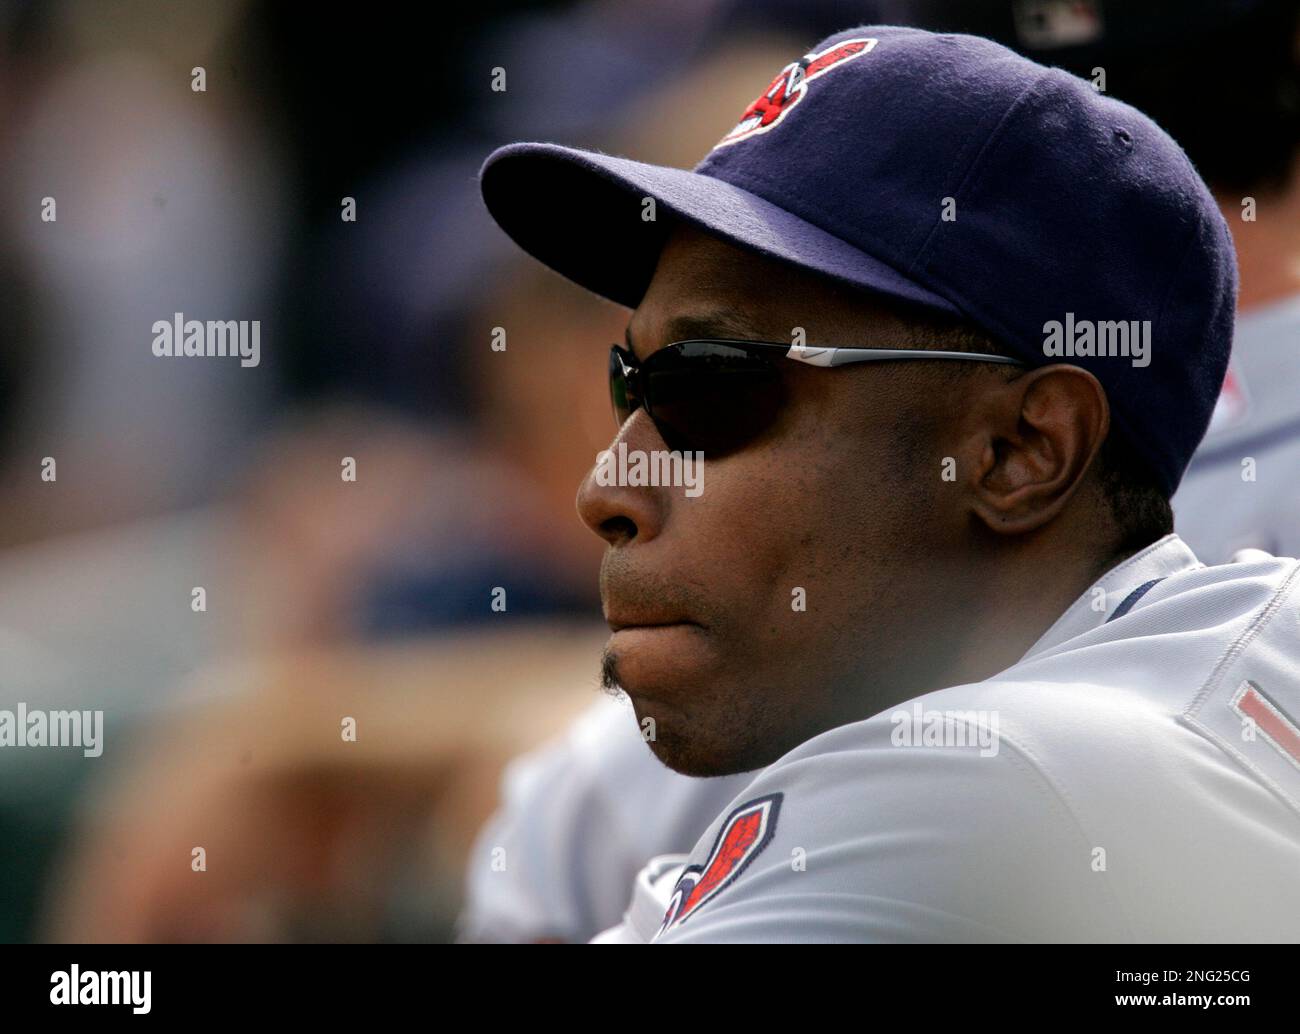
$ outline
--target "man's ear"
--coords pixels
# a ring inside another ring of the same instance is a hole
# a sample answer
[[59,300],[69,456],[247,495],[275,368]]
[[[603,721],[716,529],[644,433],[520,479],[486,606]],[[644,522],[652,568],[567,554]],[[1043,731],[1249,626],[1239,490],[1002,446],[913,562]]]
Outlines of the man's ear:
[[993,532],[1012,535],[1028,533],[1052,521],[1073,497],[1109,431],[1109,408],[1103,388],[1092,373],[1073,365],[1051,365],[1034,370],[992,389],[973,409],[968,443],[972,454],[970,493],[973,513]]

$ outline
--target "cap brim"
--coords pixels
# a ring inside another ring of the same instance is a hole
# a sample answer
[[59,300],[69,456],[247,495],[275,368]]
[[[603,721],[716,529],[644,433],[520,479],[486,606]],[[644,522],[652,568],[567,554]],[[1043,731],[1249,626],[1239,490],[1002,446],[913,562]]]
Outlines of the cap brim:
[[[746,190],[705,174],[546,143],[518,143],[499,148],[488,157],[480,172],[480,186],[486,206],[497,223],[525,251],[578,285],[630,309],[639,305],[650,281],[672,220],[684,220],[738,246],[819,273],[847,284],[948,313],[960,313],[957,307],[850,243]],[[655,221],[641,222],[641,198],[655,198]]]

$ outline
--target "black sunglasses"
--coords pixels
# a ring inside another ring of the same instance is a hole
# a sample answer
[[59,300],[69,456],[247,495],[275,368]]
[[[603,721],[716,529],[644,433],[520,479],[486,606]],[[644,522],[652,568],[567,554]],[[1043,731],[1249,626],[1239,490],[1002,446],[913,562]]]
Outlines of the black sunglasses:
[[773,423],[787,396],[778,364],[783,358],[827,368],[863,362],[906,360],[958,360],[1025,366],[1015,358],[967,352],[790,345],[780,343],[723,339],[692,339],[669,344],[641,363],[630,350],[616,344],[611,349],[609,364],[610,391],[615,416],[620,426],[638,409],[643,407],[672,451],[700,451],[709,457],[724,456],[750,443]]

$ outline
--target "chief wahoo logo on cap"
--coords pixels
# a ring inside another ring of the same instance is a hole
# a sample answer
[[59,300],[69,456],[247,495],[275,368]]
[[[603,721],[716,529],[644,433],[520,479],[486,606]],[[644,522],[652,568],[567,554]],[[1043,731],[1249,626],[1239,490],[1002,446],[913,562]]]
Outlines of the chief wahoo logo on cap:
[[782,69],[763,93],[747,107],[736,127],[720,140],[716,147],[727,145],[773,128],[804,96],[811,81],[840,65],[873,49],[877,42],[875,38],[855,38],[840,42],[819,53],[809,53]]

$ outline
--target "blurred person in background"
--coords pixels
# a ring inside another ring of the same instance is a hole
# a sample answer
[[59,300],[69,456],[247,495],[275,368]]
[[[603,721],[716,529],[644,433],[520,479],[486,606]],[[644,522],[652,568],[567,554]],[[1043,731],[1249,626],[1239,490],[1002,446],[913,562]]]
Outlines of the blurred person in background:
[[[276,390],[269,378],[223,364],[163,363],[149,351],[153,321],[177,311],[242,317],[267,306],[282,245],[286,174],[273,125],[251,101],[254,80],[196,95],[189,88],[193,65],[215,66],[238,35],[245,4],[118,8],[110,20],[88,3],[5,6],[0,22],[0,235],[7,323],[0,350],[6,373],[4,450],[0,460],[0,675],[3,705],[104,709],[112,732],[156,706],[155,694],[227,634],[219,612],[196,621],[180,587],[220,544],[217,514],[190,509],[220,493],[243,451],[250,450]],[[34,918],[36,886],[59,841],[78,787],[103,759],[73,759],[58,751],[4,750],[0,763],[0,939],[20,938]]]
[[[492,619],[489,589],[504,582],[512,588],[510,618],[565,614],[596,597],[571,553],[510,529],[541,526],[538,478],[480,436],[458,341],[494,254],[464,222],[490,96],[470,59],[429,64],[419,35],[393,37],[387,15],[311,21],[280,5],[261,3],[100,5],[72,0],[0,11],[0,167],[0,260],[9,329],[0,344],[6,437],[0,463],[0,706],[103,709],[109,743],[93,761],[58,751],[0,750],[0,941],[32,936],[55,859],[77,848],[74,816],[87,785],[141,764],[149,730],[258,688],[194,675],[238,658],[424,636]],[[178,311],[196,318],[253,318],[262,321],[262,360],[254,369],[218,359],[163,360],[150,353],[151,324]],[[439,22],[454,39],[493,34],[517,11],[547,6],[503,0]],[[420,89],[460,103],[438,111],[391,104]],[[357,483],[340,481],[342,456],[358,459]],[[339,218],[344,196],[360,200],[356,224]],[[44,456],[57,460],[57,481],[40,478]],[[194,587],[206,590],[206,610],[192,608]],[[57,203],[53,221],[41,218],[45,196]],[[206,71],[205,90],[194,90],[194,68]]]
[[[608,400],[572,327],[605,324],[610,335],[622,332],[617,308],[573,293],[557,296],[537,270],[492,272],[504,251],[476,200],[474,135],[490,124],[509,134],[533,90],[539,41],[555,34],[554,19],[524,18],[488,24],[474,53],[498,52],[514,78],[510,104],[482,90],[457,133],[445,126],[432,138],[405,138],[353,187],[360,215],[355,226],[339,222],[337,183],[322,189],[315,229],[295,234],[279,306],[290,347],[279,363],[290,401],[223,500],[218,529],[200,541],[211,598],[228,600],[229,634],[209,652],[188,658],[128,727],[113,776],[80,800],[74,830],[58,838],[59,872],[47,883],[42,935],[64,940],[439,937],[444,909],[454,906],[470,835],[488,815],[504,760],[559,729],[592,694],[591,637],[567,618],[580,611],[594,625],[598,549],[572,517],[572,486],[603,442]],[[644,16],[675,61],[645,60],[646,31],[612,17],[613,4],[575,7],[567,45],[608,71],[609,88],[576,96],[571,107],[530,109],[528,123],[554,110],[564,126],[602,134],[621,110],[671,157],[688,142],[672,137],[655,97],[685,101],[673,79],[721,5],[702,4]],[[729,84],[730,99],[697,116],[701,141],[773,57],[757,51],[706,71],[711,83]],[[307,78],[313,89],[277,89],[319,121],[333,99],[348,108],[347,77]],[[206,840],[225,868],[201,884],[175,852]],[[360,750],[337,749],[340,711],[358,718]],[[358,482],[342,485],[337,470],[342,455],[358,458]],[[497,614],[489,604],[494,585],[508,589],[509,609]],[[585,404],[552,389],[558,380],[582,385]],[[490,349],[492,327],[511,328],[506,352]],[[288,138],[309,153],[319,138],[304,131]],[[246,30],[274,50],[257,18]],[[306,878],[312,860],[332,878]],[[473,678],[467,658],[477,655],[486,659]]]

